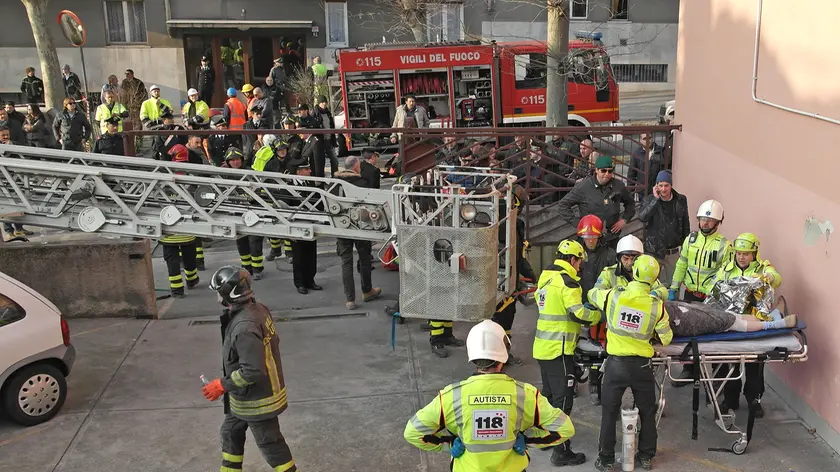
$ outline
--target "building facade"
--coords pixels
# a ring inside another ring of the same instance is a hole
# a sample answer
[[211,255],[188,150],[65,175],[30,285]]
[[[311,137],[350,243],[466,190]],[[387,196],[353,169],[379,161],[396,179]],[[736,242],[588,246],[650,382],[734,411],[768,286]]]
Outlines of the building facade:
[[674,188],[687,195],[691,212],[709,197],[721,201],[726,213],[721,232],[731,240],[744,231],[755,233],[760,239],[761,256],[770,260],[784,277],[779,292],[786,298],[789,309],[808,324],[808,363],[776,366],[767,370],[767,381],[834,450],[840,450],[840,345],[836,311],[837,267],[834,261],[838,237],[832,234],[840,218],[840,191],[834,171],[840,171],[831,143],[840,130],[840,85],[832,80],[834,70],[840,73],[840,62],[833,53],[840,36],[835,24],[840,4],[831,0],[811,0],[792,8],[790,3],[755,0],[710,0],[681,3],[676,96],[676,122],[683,125],[674,146]]
[[[195,71],[202,55],[210,56],[217,68],[216,106],[226,86],[250,82],[259,83],[271,68],[273,58],[283,55],[291,65],[309,63],[312,57],[319,54],[328,65],[333,65],[335,49],[374,43],[411,40],[416,37],[394,5],[397,0],[72,0],[49,3],[48,20],[61,64],[68,64],[82,77],[81,52],[67,43],[54,19],[63,8],[78,14],[88,34],[84,50],[87,79],[91,92],[98,92],[111,73],[122,79],[125,68],[131,68],[146,85],[159,84],[164,97],[176,103],[185,99],[185,90],[196,85]],[[674,81],[679,0],[571,0],[572,37],[576,31],[601,32],[612,57],[615,73],[624,90],[673,90]],[[450,41],[464,39],[497,40],[545,39],[546,30],[545,13],[536,0],[534,5],[510,0],[452,0],[427,8],[418,28],[431,41]],[[12,1],[2,7],[7,27],[0,30],[0,91],[2,98],[15,98],[27,65],[40,69],[29,22],[22,2]],[[226,46],[236,51],[234,62],[219,53]]]

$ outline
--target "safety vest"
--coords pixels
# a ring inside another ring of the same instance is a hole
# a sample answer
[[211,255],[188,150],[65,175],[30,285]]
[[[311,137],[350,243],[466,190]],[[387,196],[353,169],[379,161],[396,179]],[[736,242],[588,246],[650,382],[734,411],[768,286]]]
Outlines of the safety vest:
[[230,47],[226,46],[222,46],[220,50],[220,54],[221,60],[224,65],[229,66],[235,64],[234,50]]
[[314,79],[316,83],[325,81],[327,77],[328,73],[328,68],[323,64],[313,64],[311,67],[313,73]]
[[757,277],[763,274],[772,274],[774,279],[772,286],[774,289],[779,287],[782,280],[781,276],[772,264],[767,260],[758,260],[758,254],[756,259],[748,265],[746,269],[741,269],[737,264],[734,258],[719,270],[716,275],[716,280],[729,280],[735,277]]
[[583,307],[582,289],[575,269],[565,260],[558,259],[541,273],[537,286],[536,298],[539,314],[533,349],[533,357],[538,360],[551,360],[563,355],[573,355],[576,348],[582,322],[595,323],[601,319],[600,312]]
[[[619,263],[606,267],[602,270],[593,288],[589,291],[588,298],[592,304],[594,298],[593,291],[604,291],[619,287],[626,287],[629,281],[623,274],[619,275]],[[661,284],[658,278],[652,286],[652,290],[661,300],[666,300],[668,296],[668,288]]]
[[[113,106],[109,109],[107,104],[103,103],[98,106],[95,113],[95,120],[100,123],[101,134],[105,134],[107,131],[107,123],[104,121],[115,115],[118,116],[127,111],[125,107],[120,103],[114,102]],[[122,133],[123,129],[122,118],[117,125],[117,131]]]
[[229,129],[236,129],[241,130],[247,120],[245,105],[236,97],[231,97],[225,102],[230,111],[230,118]]
[[442,445],[423,440],[426,435],[446,436],[452,434],[461,439],[465,448],[464,455],[452,460],[452,472],[494,471],[521,472],[528,466],[529,457],[515,452],[513,448],[518,433],[525,433],[528,438],[544,438],[553,433],[559,433],[554,442],[549,439],[538,447],[546,447],[564,442],[573,436],[575,431],[572,421],[560,409],[552,407],[533,385],[517,381],[502,373],[476,375],[444,388],[432,402],[418,412],[408,421],[404,433],[405,439],[418,448],[431,451],[442,450]]
[[160,242],[164,244],[185,244],[193,242],[196,239],[195,236],[178,234],[174,234],[172,235],[168,235],[160,239]]
[[203,124],[209,124],[210,117],[209,113],[210,111],[208,106],[205,102],[201,100],[197,100],[193,106],[192,102],[188,102],[183,106],[182,111],[185,121],[190,118],[197,116],[202,116],[204,119]]
[[697,231],[691,233],[683,242],[679,260],[677,262],[670,290],[679,290],[681,283],[685,285],[687,290],[708,295],[714,284],[714,278],[719,269],[732,260],[733,252],[732,246],[726,237],[717,232],[707,236],[701,232]]
[[607,344],[606,348],[609,355],[618,356],[637,356],[649,358],[655,354],[650,341],[656,331],[663,346],[670,344],[673,336],[669,323],[669,317],[662,300],[650,294],[650,285],[635,281],[630,283],[625,287],[620,287],[607,292],[604,306],[607,319]]
[[274,149],[269,146],[264,146],[256,152],[254,162],[251,167],[254,171],[263,171],[267,163],[274,157],[275,153]]
[[142,103],[140,111],[140,120],[148,119],[152,121],[160,120],[161,115],[160,104],[167,106],[171,109],[171,104],[166,100],[162,98],[157,99],[149,98]]

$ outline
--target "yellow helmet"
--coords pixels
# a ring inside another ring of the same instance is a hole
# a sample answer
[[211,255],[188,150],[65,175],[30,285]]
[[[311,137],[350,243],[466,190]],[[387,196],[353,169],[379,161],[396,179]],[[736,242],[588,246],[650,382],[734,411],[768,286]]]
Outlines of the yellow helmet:
[[243,85],[242,89],[241,89],[243,93],[245,93],[250,92],[254,90],[254,86],[250,84],[247,84]]
[[653,257],[649,255],[641,255],[634,261],[633,268],[633,276],[635,281],[646,283],[652,285],[657,279],[660,272],[660,266],[657,260]]
[[585,251],[583,247],[579,242],[572,240],[564,240],[558,245],[557,250],[557,255],[570,255],[576,257],[580,259],[585,259]]
[[758,239],[755,234],[751,233],[742,233],[734,240],[733,244],[735,251],[744,252],[757,252],[759,248],[760,243]]

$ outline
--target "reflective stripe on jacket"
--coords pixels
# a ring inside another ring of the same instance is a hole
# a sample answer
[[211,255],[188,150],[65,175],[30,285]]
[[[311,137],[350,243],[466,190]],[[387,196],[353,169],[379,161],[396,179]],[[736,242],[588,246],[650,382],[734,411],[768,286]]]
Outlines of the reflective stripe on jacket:
[[[587,296],[590,302],[597,306],[595,302],[597,291],[605,291],[619,287],[626,287],[630,282],[619,267],[619,263],[603,269],[596,282],[594,287],[588,292]],[[666,300],[668,296],[668,288],[661,284],[658,278],[653,285],[652,290],[659,299]]]
[[600,312],[583,307],[582,290],[575,270],[566,260],[556,259],[554,263],[542,272],[538,281],[536,295],[539,314],[533,349],[533,358],[540,360],[551,360],[563,355],[573,355],[576,348],[581,326],[580,322],[597,323],[601,318]]
[[669,317],[662,300],[650,294],[650,285],[635,281],[630,283],[625,287],[621,287],[600,293],[596,298],[596,306],[603,309],[607,317],[607,353],[616,356],[637,356],[651,358],[655,353],[650,341],[656,331],[663,346],[670,344],[673,336],[669,323]]
[[209,113],[210,111],[208,106],[205,102],[201,100],[196,100],[193,107],[193,102],[188,101],[182,109],[182,114],[185,121],[195,116],[202,116],[204,119],[202,124],[209,124],[210,117]]
[[734,258],[720,269],[716,275],[716,281],[721,280],[726,281],[735,277],[757,277],[763,274],[772,274],[774,279],[772,285],[775,290],[781,285],[782,277],[772,264],[767,260],[760,260],[757,253],[756,259],[748,265],[746,269],[741,269],[737,264]]
[[243,129],[243,126],[247,120],[246,113],[247,113],[245,105],[236,97],[230,97],[225,104],[228,107],[230,115],[229,125],[229,129]]
[[147,120],[156,121],[161,119],[161,104],[172,109],[171,104],[166,100],[162,98],[157,99],[151,98],[143,102],[140,108],[140,120]]
[[442,451],[441,437],[454,435],[460,438],[466,450],[462,456],[452,460],[452,472],[494,471],[521,472],[528,466],[529,457],[515,452],[513,448],[518,432],[526,435],[526,444],[540,448],[545,448],[564,442],[576,434],[573,423],[561,410],[550,405],[533,385],[517,381],[502,373],[475,375],[463,381],[447,386],[432,401],[413,416],[405,427],[404,436],[407,441],[418,448],[429,451]]
[[[128,111],[120,102],[114,102],[113,106],[109,109],[107,104],[104,103],[98,106],[96,110],[94,119],[99,122],[100,126],[101,134],[106,134],[107,130],[107,123],[104,121],[115,115],[119,116]],[[121,119],[117,125],[117,132],[123,132],[123,120]]]
[[186,244],[192,242],[196,239],[195,236],[178,234],[174,234],[172,235],[168,235],[160,239],[160,242],[164,244]]
[[276,417],[287,408],[286,388],[283,376],[279,347],[279,340],[269,309],[261,304],[252,302],[240,308],[240,312],[233,312],[224,336],[222,358],[225,376],[222,380],[222,384],[228,396],[230,412],[233,416],[246,421],[259,421]]
[[714,284],[714,278],[719,269],[732,260],[733,254],[732,244],[724,236],[717,232],[707,236],[698,231],[690,234],[683,243],[680,256],[677,262],[670,289],[678,291],[682,282],[688,290],[708,295]]

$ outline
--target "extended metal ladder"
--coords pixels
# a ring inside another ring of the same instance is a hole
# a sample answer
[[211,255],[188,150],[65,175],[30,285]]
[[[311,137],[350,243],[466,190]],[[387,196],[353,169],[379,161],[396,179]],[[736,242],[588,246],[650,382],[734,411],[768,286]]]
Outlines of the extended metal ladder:
[[484,169],[437,169],[428,185],[397,184],[393,191],[360,188],[338,179],[308,177],[171,162],[0,144],[0,218],[12,222],[45,227],[158,239],[167,234],[186,234],[204,237],[233,239],[247,234],[310,241],[323,236],[376,241],[398,239],[400,250],[401,294],[406,301],[401,308],[403,316],[460,320],[476,320],[490,317],[498,300],[516,289],[515,224],[505,224],[517,215],[511,204],[511,177]]

